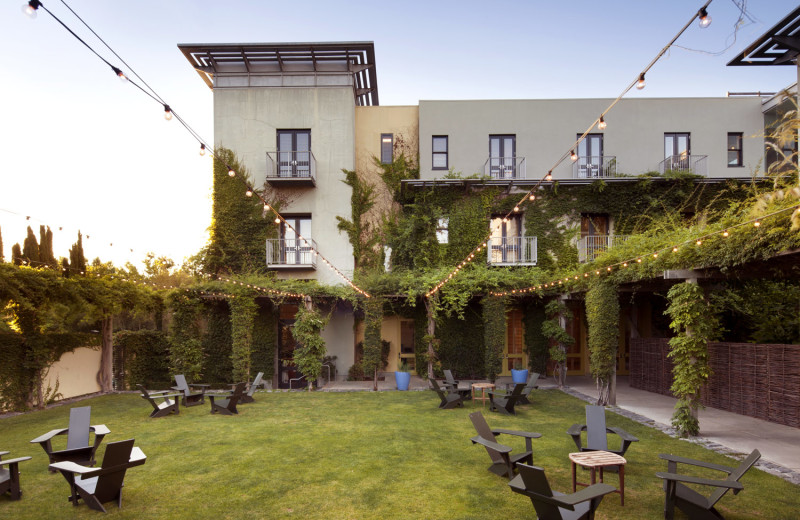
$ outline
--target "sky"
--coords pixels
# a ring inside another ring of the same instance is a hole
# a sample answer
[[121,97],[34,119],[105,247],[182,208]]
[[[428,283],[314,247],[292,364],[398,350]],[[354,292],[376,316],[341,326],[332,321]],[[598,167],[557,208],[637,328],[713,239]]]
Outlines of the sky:
[[[576,0],[572,2],[439,0],[394,2],[309,0],[295,2],[184,0],[43,0],[44,5],[112,64],[127,70],[69,11],[67,4],[140,75],[208,144],[213,142],[213,94],[177,48],[178,43],[221,43],[374,41],[380,105],[416,105],[419,100],[468,99],[616,98],[704,4],[699,0]],[[21,13],[22,0],[0,5],[0,140],[7,154],[0,172],[0,228],[7,262],[14,243],[24,241],[27,226],[49,225],[54,233],[55,256],[66,256],[81,229],[86,255],[121,266],[129,261],[138,266],[148,251],[181,262],[204,247],[211,218],[211,159],[199,156],[197,142],[176,120],[164,121],[162,107],[130,84],[121,83],[106,65],[42,9],[33,21]],[[630,92],[629,97],[723,97],[729,92],[779,91],[797,81],[796,67],[725,67],[726,63],[797,7],[796,0],[714,0],[708,8],[713,23],[703,30],[695,22],[647,75],[647,88]],[[736,27],[743,2],[748,16]]]

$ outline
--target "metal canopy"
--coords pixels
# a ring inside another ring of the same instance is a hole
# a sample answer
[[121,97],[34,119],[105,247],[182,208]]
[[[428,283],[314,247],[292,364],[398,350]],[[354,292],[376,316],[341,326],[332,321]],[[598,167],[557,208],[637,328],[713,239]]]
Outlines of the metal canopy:
[[800,6],[776,25],[727,64],[729,66],[746,66],[787,65],[795,65],[800,51]]
[[213,89],[215,75],[221,74],[238,75],[317,75],[351,74],[354,79],[354,93],[358,106],[379,105],[374,49],[374,42],[320,42],[316,43],[192,44],[178,44],[179,48],[208,86]]

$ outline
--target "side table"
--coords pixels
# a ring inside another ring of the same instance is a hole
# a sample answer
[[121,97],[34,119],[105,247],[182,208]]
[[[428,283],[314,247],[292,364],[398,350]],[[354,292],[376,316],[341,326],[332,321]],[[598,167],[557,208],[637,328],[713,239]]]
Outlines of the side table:
[[[471,383],[471,398],[474,404],[474,400],[481,400],[483,404],[483,407],[485,407],[485,401],[490,398],[486,395],[486,389],[495,389],[495,384],[491,383]],[[476,396],[476,392],[477,388],[481,390],[481,396],[479,397]]]
[[[585,452],[570,453],[569,458],[571,462],[572,480],[572,491],[575,492],[577,485],[586,486],[596,483],[596,471],[599,467],[599,472],[600,482],[603,483],[603,468],[607,466],[619,466],[619,489],[614,491],[620,494],[621,500],[621,505],[624,506],[624,471],[626,459],[613,453],[605,451],[587,451]],[[591,484],[580,483],[576,481],[576,468],[578,465],[590,469],[591,473]]]

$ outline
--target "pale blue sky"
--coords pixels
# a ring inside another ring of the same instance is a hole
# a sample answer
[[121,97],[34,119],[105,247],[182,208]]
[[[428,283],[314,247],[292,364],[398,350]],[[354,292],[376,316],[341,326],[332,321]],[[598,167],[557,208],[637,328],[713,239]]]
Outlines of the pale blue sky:
[[[702,5],[703,1],[669,0],[543,2],[539,1],[415,1],[384,3],[353,1],[264,2],[260,1],[67,0],[69,4],[207,141],[212,143],[212,94],[175,46],[179,43],[374,41],[381,105],[417,104],[420,99],[468,99],[616,97]],[[93,237],[84,243],[88,255],[121,264],[127,259],[140,261],[148,250],[180,260],[202,248],[210,218],[210,161],[198,156],[196,143],[176,121],[164,122],[162,108],[131,86],[119,83],[107,67],[44,12],[31,21],[20,13],[21,0],[9,1],[0,6],[0,115],[0,138],[6,150],[0,193],[0,226],[7,258],[13,243],[23,239],[27,222],[20,215],[30,215],[36,232],[40,221],[66,229],[56,235],[56,256],[65,255],[78,227]],[[796,0],[750,0],[746,9],[755,22],[741,27],[733,42],[733,26],[740,12],[731,0],[716,0],[708,7],[714,23],[703,31],[694,24],[676,44],[706,52],[673,49],[647,74],[647,88],[629,94],[638,97],[718,97],[729,91],[777,91],[795,82],[798,74],[795,67],[725,67],[728,61],[797,6]],[[113,63],[120,65],[82,26],[59,0],[46,0],[44,4]],[[729,50],[718,56],[710,55],[733,43]]]

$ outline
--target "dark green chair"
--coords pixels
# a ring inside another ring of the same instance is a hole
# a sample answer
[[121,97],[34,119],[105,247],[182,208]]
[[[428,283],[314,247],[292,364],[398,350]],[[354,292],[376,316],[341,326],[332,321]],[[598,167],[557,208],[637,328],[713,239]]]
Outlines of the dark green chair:
[[[11,453],[7,451],[0,451],[0,495],[9,493],[12,500],[19,500],[22,494],[19,476],[19,463],[25,461],[30,460],[31,456],[20,457],[18,458],[2,460],[2,456]],[[8,469],[4,469],[7,465]]]
[[211,414],[219,413],[226,415],[231,415],[238,414],[237,404],[238,404],[243,394],[246,383],[242,382],[237,384],[232,392],[214,395],[215,394],[208,394],[211,404]]
[[150,418],[164,417],[173,413],[177,415],[180,413],[179,408],[179,403],[178,398],[184,395],[179,393],[170,395],[169,391],[148,391],[142,384],[136,384],[142,393],[142,398],[148,401],[152,405],[153,410],[150,414]]
[[522,393],[526,386],[523,382],[515,385],[513,391],[509,393],[492,391],[488,392],[490,403],[490,411],[497,411],[509,415],[516,415],[515,406],[519,402],[522,397]]
[[[717,520],[725,518],[715,507],[716,503],[732,488],[734,494],[738,494],[744,487],[739,481],[746,472],[761,458],[759,450],[755,450],[735,468],[700,461],[661,453],[659,457],[668,461],[668,472],[660,472],[655,475],[663,480],[665,492],[664,518],[670,520],[674,519],[674,511],[675,507],[681,510],[692,520]],[[678,474],[677,467],[679,463],[723,472],[727,474],[727,478],[723,480],[718,480]],[[707,497],[684,484],[705,486],[713,488],[713,492]]]
[[[55,429],[32,440],[29,442],[40,444],[48,456],[50,463],[68,461],[91,466],[95,464],[95,453],[104,438],[111,431],[104,425],[90,425],[91,406],[70,408],[69,428]],[[67,435],[66,449],[53,449],[52,443],[53,437]],[[94,442],[89,444],[90,436],[94,432]]]
[[432,378],[430,381],[434,391],[437,393],[441,401],[439,405],[439,409],[450,409],[463,406],[463,397],[458,392],[448,388],[447,390],[441,388],[436,380]]
[[[638,442],[639,439],[620,428],[610,427],[606,426],[604,406],[586,405],[586,424],[573,424],[567,432],[572,438],[577,448],[581,451],[607,451],[618,455],[623,456],[633,442]],[[618,449],[609,449],[607,435],[609,433],[617,435],[620,439],[621,443]],[[582,445],[581,433],[586,430],[586,445]],[[613,471],[619,470],[616,466],[611,466],[606,469]]]
[[[492,460],[492,464],[488,469],[495,474],[509,478],[513,477],[515,465],[524,462],[533,464],[532,453],[532,439],[541,437],[540,433],[501,429],[490,429],[481,412],[475,412],[469,415],[478,435],[471,438],[472,443],[483,445]],[[497,442],[496,436],[502,434],[510,435],[524,438],[526,443],[526,451],[512,456],[512,448]]]
[[605,495],[615,491],[615,487],[602,483],[595,484],[570,495],[552,491],[543,468],[524,464],[518,464],[517,468],[520,473],[509,482],[509,486],[515,492],[529,497],[536,511],[539,520],[594,520],[595,512]]

